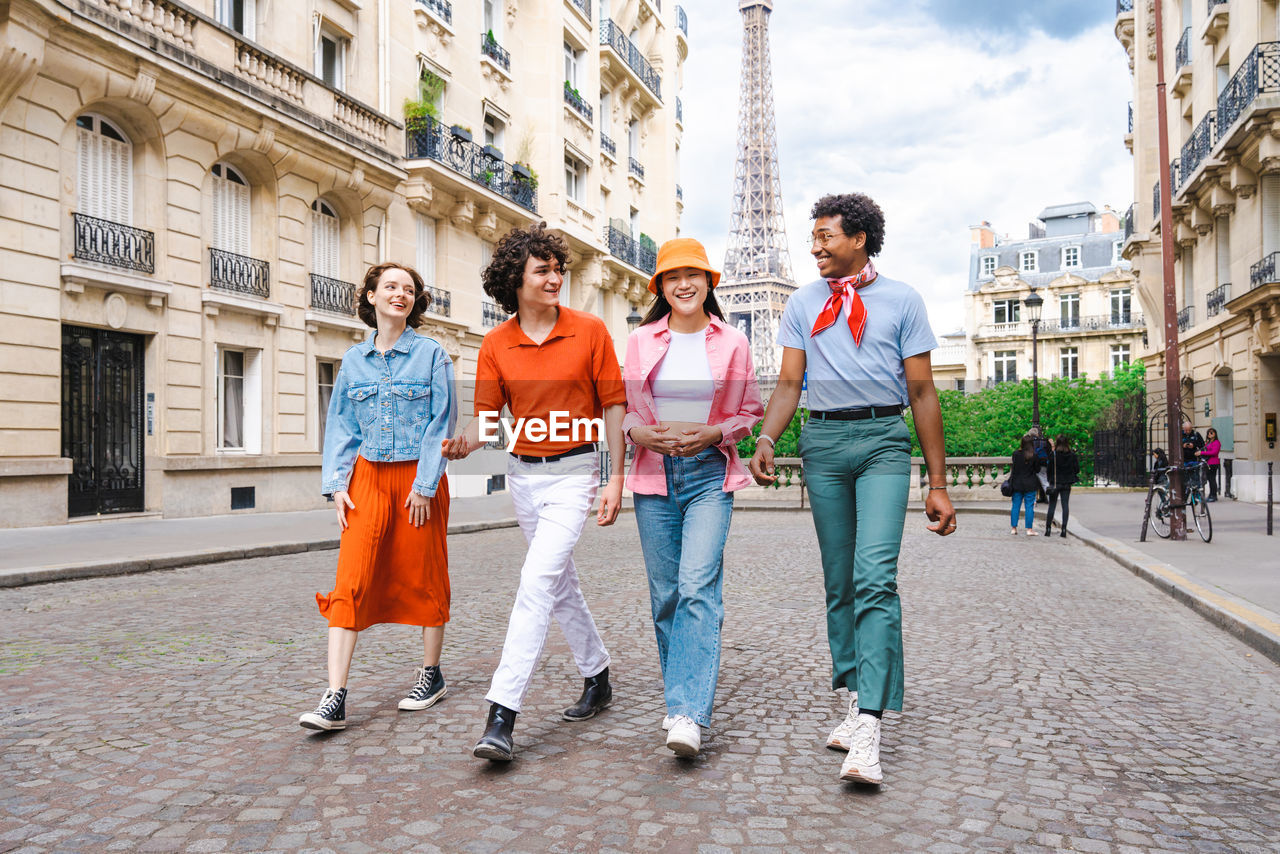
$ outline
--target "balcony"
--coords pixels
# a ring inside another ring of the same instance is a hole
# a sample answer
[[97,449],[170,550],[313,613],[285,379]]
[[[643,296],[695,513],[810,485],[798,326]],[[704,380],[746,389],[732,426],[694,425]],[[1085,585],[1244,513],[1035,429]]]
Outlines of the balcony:
[[1143,315],[1117,311],[1110,314],[1042,320],[1038,329],[1041,334],[1055,334],[1059,333],[1072,334],[1097,331],[1110,331],[1142,328],[1144,324]]
[[682,101],[677,95],[676,100],[675,118],[677,123],[683,125],[683,118]]
[[1157,180],[1153,185],[1152,198],[1152,204],[1153,212],[1152,216],[1153,226],[1153,231],[1159,227],[1161,220],[1161,208],[1160,181]]
[[688,35],[688,24],[687,15],[683,7],[678,5],[675,7],[676,13],[676,24],[679,31],[687,37]]
[[510,316],[496,304],[486,299],[482,301],[482,326],[485,328],[492,328],[497,326],[509,318]]
[[270,275],[269,264],[265,261],[210,247],[209,251],[210,255],[210,287],[233,293],[265,299],[270,297]]
[[606,227],[605,234],[605,240],[608,245],[610,254],[622,261],[643,272],[652,275],[656,268],[656,250],[642,245],[631,237],[629,233],[611,224]]
[[1117,0],[1116,5],[1116,12],[1117,16],[1123,14],[1133,12],[1133,0]]
[[639,80],[654,96],[660,103],[661,99],[661,78],[638,49],[612,19],[600,22],[600,45],[609,47],[620,57]]
[[1209,292],[1206,298],[1206,313],[1207,317],[1212,317],[1216,316],[1222,312],[1226,303],[1231,300],[1230,291],[1231,287],[1230,283],[1226,283]]
[[1133,103],[1129,101],[1128,106],[1128,117],[1127,132],[1132,135],[1134,128]]
[[355,315],[356,285],[311,272],[310,277],[311,307],[314,309],[344,315]]
[[1126,241],[1134,235],[1135,231],[1135,224],[1134,220],[1136,209],[1136,204],[1131,204],[1127,210],[1125,215],[1124,234],[1124,238]]
[[1191,28],[1187,27],[1183,31],[1175,49],[1175,69],[1181,69],[1189,64],[1191,60],[1190,54],[1191,32]]
[[1030,337],[1030,324],[1019,321],[1003,322],[987,323],[980,326],[975,338],[1008,337]]
[[416,0],[416,4],[424,9],[448,25],[452,26],[452,5],[450,0]]
[[593,120],[593,107],[583,99],[577,89],[572,87],[566,79],[564,86],[564,101],[581,117],[590,125]]
[[1236,72],[1218,96],[1217,123],[1217,141],[1220,142],[1230,136],[1234,126],[1261,93],[1280,93],[1280,42],[1258,43],[1240,65]]
[[74,258],[154,275],[154,232],[73,212],[74,247],[73,254]]
[[1184,332],[1194,325],[1194,306],[1187,306],[1178,312],[1177,317],[1177,324],[1180,332]]
[[629,174],[636,176],[639,180],[643,181],[645,176],[645,171],[643,166],[635,157],[629,157]]
[[451,317],[451,293],[447,290],[429,285],[424,288],[429,300],[427,311],[440,316],[447,317]]
[[677,201],[683,202],[683,193],[681,185],[677,184],[675,189],[676,197]]
[[1276,274],[1277,260],[1280,256],[1280,252],[1273,252],[1251,266],[1250,271],[1250,289],[1276,281]]
[[569,0],[572,6],[576,8],[586,19],[589,23],[592,20],[590,0]]
[[499,45],[490,33],[482,33],[481,38],[481,54],[491,60],[503,70],[509,73],[511,69],[509,53]]
[[1202,29],[1204,38],[1209,42],[1216,43],[1227,30],[1229,22],[1229,5],[1227,0],[1207,0],[1207,17]]
[[533,213],[537,212],[536,188],[531,179],[515,174],[507,161],[486,154],[483,147],[470,140],[454,135],[448,127],[428,117],[416,123],[406,133],[406,157],[410,159],[426,158],[439,162],[477,184],[490,190]]
[[600,137],[600,145],[602,153],[606,155],[612,159],[616,160],[616,143],[601,130]]
[[1198,124],[1182,147],[1179,161],[1179,175],[1178,194],[1188,185],[1190,178],[1209,155],[1215,140],[1216,111],[1209,111]]

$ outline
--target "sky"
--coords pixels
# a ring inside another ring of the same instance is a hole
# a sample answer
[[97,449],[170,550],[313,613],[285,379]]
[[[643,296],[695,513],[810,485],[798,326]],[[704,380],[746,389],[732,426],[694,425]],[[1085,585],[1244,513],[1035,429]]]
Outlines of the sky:
[[[859,191],[874,197],[886,214],[886,242],[876,265],[885,275],[908,282],[925,296],[934,330],[941,335],[961,328],[969,259],[969,226],[987,219],[999,234],[1025,238],[1028,223],[1048,205],[1084,201],[1124,211],[1132,200],[1132,159],[1123,144],[1132,87],[1124,49],[1113,35],[1115,0],[774,0],[770,38],[781,182],[793,272],[798,284],[817,278],[807,241],[811,203],[825,193]],[[684,128],[680,159],[684,209],[680,233],[704,241],[713,264],[722,264],[729,225],[736,141],[742,29],[737,0],[680,0],[688,15],[689,44],[682,89]]]

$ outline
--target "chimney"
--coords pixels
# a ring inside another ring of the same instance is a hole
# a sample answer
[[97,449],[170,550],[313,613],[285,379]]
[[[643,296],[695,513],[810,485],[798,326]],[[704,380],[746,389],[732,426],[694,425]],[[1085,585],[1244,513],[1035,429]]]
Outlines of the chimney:
[[1099,232],[1104,233],[1111,233],[1120,231],[1120,219],[1117,213],[1111,209],[1108,204],[1099,216]]
[[982,221],[979,225],[971,226],[971,243],[982,249],[993,248],[996,244],[996,234],[988,221]]

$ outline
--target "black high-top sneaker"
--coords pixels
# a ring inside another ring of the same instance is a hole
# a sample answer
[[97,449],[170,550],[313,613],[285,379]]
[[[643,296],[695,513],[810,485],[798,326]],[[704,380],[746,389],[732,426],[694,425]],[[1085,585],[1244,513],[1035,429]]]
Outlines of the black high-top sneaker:
[[420,710],[428,708],[447,694],[447,688],[439,666],[425,666],[417,669],[415,684],[404,698],[399,701],[398,708],[402,710]]
[[335,690],[327,689],[315,711],[300,715],[298,722],[300,726],[307,729],[324,731],[345,729],[346,725],[345,710],[345,700],[347,693],[346,687]]
[[593,717],[608,705],[612,697],[612,690],[609,679],[609,668],[607,667],[594,676],[584,679],[584,687],[582,695],[576,704],[562,712],[563,719],[571,721],[583,721]]

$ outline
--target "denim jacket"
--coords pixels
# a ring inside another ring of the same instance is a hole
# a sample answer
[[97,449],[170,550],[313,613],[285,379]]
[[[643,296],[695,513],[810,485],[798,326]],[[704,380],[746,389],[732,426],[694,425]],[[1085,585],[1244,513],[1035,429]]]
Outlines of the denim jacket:
[[452,436],[456,426],[457,410],[453,394],[454,374],[451,360],[440,344],[407,328],[394,346],[383,355],[374,348],[375,330],[366,341],[352,346],[345,354],[332,393],[326,424],[322,471],[322,492],[326,495],[348,490],[357,453],[372,463],[419,460],[412,491],[424,497],[433,497],[446,465],[441,453],[441,441]]

